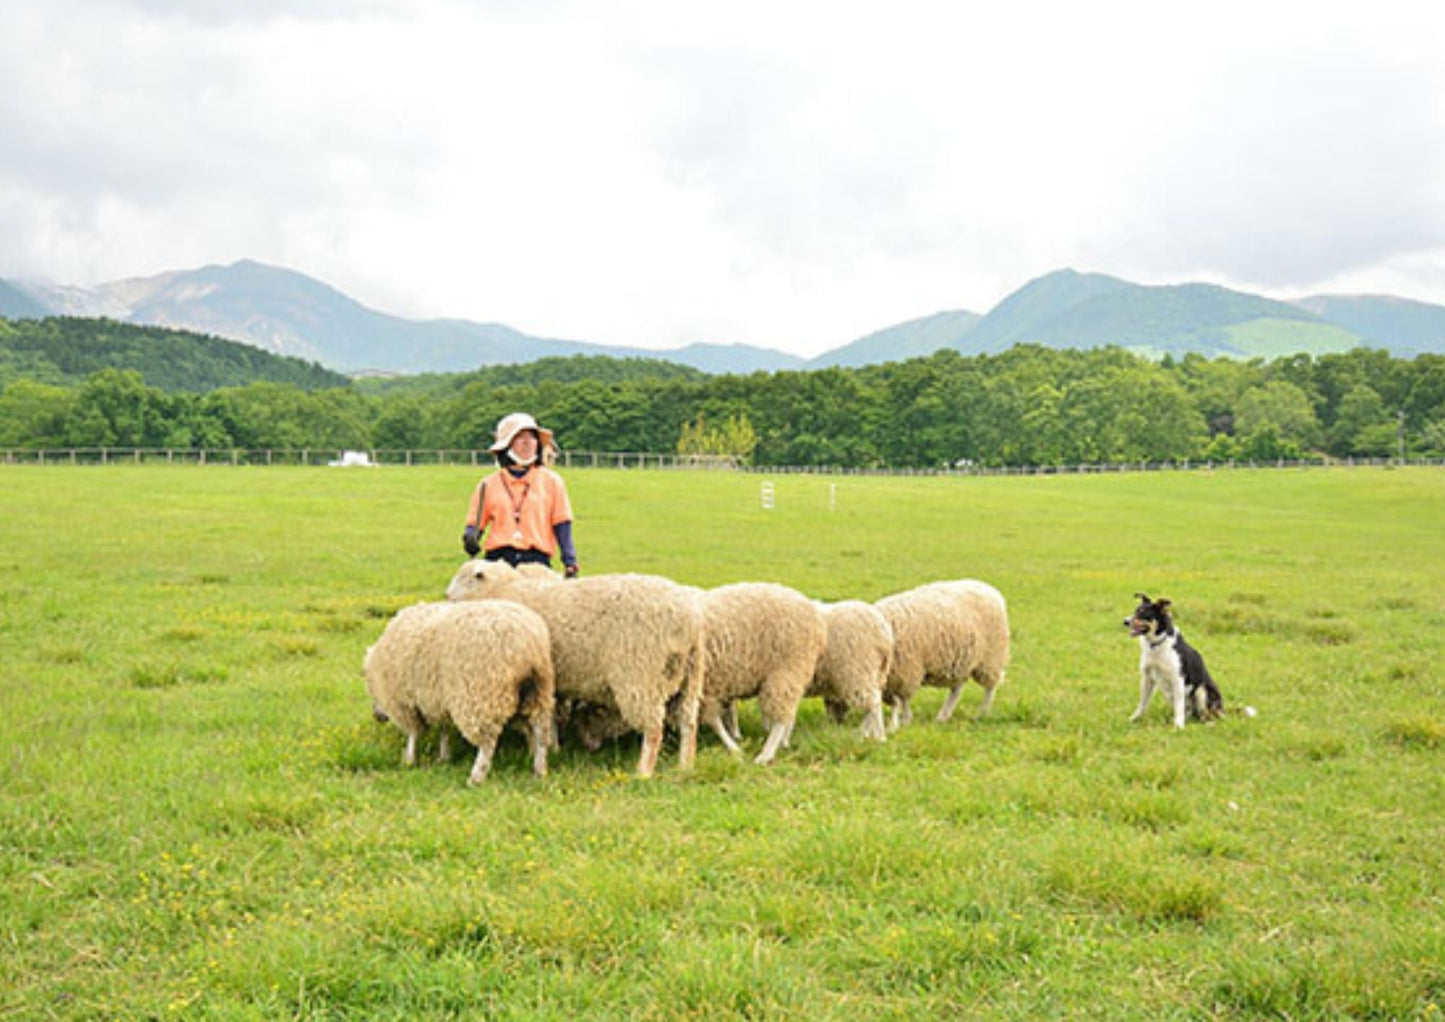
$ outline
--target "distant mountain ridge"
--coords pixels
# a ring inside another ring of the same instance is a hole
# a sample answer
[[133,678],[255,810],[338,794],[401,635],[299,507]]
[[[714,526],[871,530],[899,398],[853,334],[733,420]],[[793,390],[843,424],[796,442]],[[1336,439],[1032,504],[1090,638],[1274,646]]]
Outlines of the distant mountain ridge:
[[1359,344],[1359,339],[1303,307],[1206,284],[1144,286],[1103,275],[1061,270],[1031,282],[1004,299],[969,332],[963,348],[973,353],[995,353],[1025,342],[1052,347],[1089,348],[1113,344],[1152,356],[1190,353],[1246,357],[1263,354],[1247,326],[1263,323],[1291,324],[1287,333],[1313,355],[1346,350]]
[[372,310],[328,285],[300,273],[244,259],[234,264],[125,280],[86,289],[17,282],[19,288],[46,308],[72,315],[100,315],[132,322],[190,330],[240,340],[276,354],[294,355],[346,372],[373,370],[408,373],[465,371],[485,365],[527,362],[538,358],[581,354],[668,359],[716,372],[736,371],[735,363],[765,369],[800,368],[804,360],[781,352],[743,346],[697,345],[668,352],[531,336],[504,325],[454,319],[410,320]]
[[454,319],[410,320],[373,310],[320,281],[292,270],[246,261],[118,281],[91,288],[0,280],[0,317],[33,318],[51,314],[103,316],[122,321],[196,331],[243,342],[277,354],[300,357],[340,371],[397,373],[452,372],[575,355],[662,359],[711,373],[740,373],[862,365],[925,356],[948,348],[966,355],[995,354],[1022,342],[1066,349],[1116,345],[1152,357],[1192,352],[1208,357],[1270,358],[1300,352],[1318,356],[1367,344],[1407,358],[1425,352],[1445,353],[1445,307],[1386,296],[1309,296],[1288,303],[1208,284],[1142,285],[1100,274],[1061,269],[1026,283],[984,315],[962,310],[943,311],[878,330],[808,360],[776,350],[746,345],[696,344],[665,351],[532,336],[505,325]]

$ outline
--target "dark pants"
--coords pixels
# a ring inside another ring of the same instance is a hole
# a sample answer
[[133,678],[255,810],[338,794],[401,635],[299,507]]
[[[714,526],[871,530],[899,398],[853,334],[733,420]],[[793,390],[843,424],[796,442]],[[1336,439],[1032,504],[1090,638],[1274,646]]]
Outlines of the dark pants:
[[551,560],[549,556],[542,551],[534,549],[520,549],[512,547],[503,547],[486,551],[483,559],[490,561],[504,561],[513,567],[528,563],[535,563],[550,566]]

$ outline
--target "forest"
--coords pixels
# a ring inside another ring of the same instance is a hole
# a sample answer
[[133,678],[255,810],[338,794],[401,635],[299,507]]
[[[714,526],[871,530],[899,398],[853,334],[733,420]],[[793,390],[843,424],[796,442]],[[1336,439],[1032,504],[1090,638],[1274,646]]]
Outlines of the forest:
[[498,418],[525,409],[554,430],[560,446],[571,451],[728,454],[756,466],[826,466],[844,468],[934,468],[959,465],[1030,466],[1243,459],[1268,460],[1323,454],[1336,457],[1445,456],[1445,355],[1394,358],[1383,350],[1360,348],[1341,354],[1244,361],[1191,355],[1154,361],[1113,346],[1079,351],[1023,344],[996,355],[965,356],[947,349],[922,358],[865,367],[713,376],[661,361],[577,356],[454,374],[349,381],[256,379],[198,390],[164,385],[132,365],[109,365],[79,379],[36,376],[10,360],[0,382],[0,449],[75,448],[485,450]]

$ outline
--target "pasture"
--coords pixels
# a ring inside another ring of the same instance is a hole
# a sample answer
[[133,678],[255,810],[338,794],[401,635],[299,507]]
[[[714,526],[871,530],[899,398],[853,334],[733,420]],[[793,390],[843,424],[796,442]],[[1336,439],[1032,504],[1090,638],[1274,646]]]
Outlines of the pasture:
[[[403,770],[400,733],[372,721],[359,673],[362,654],[397,608],[439,595],[462,557],[458,538],[474,471],[457,468],[8,467],[0,480],[0,1018],[375,1019],[1441,1018],[1445,991],[1445,473],[1430,469],[1330,469],[987,479],[774,477],[776,507],[763,510],[756,475],[569,470],[583,573],[644,570],[705,587],[749,578],[782,581],[818,598],[875,597],[931,579],[973,576],[995,583],[1010,601],[1014,661],[990,719],[975,722],[976,686],[947,726],[931,721],[944,693],[925,688],[912,726],[876,746],[806,702],[791,747],[766,769],[732,758],[706,733],[692,774],[679,774],[670,742],[653,781],[632,780],[637,743],[556,753],[547,780],[530,777],[522,736],[508,733],[486,785],[466,788],[471,755]],[[1174,734],[1160,701],[1134,726],[1138,651],[1120,625],[1138,589],[1175,600],[1177,624],[1206,657],[1229,705],[1259,710]],[[741,719],[752,753],[762,738],[754,706]]]

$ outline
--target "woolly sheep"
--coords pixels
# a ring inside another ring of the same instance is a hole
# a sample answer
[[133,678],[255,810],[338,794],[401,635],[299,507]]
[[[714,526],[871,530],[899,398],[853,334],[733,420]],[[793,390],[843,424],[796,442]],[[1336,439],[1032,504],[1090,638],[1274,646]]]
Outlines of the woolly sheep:
[[[691,589],[703,606],[706,658],[699,723],[711,727],[731,753],[740,754],[741,735],[736,722],[736,701],[756,696],[769,734],[755,762],[766,765],[790,737],[797,707],[810,680],[827,636],[818,607],[795,590],[769,583],[738,583],[711,590]],[[612,710],[587,705],[573,718],[582,743],[593,749],[627,731]]]
[[471,560],[458,569],[446,592],[449,601],[498,598],[519,602],[538,612],[549,628],[557,696],[614,709],[631,729],[643,732],[643,743],[637,771],[644,778],[654,773],[670,704],[680,731],[678,765],[686,770],[693,763],[703,668],[702,615],[693,592],[659,576],[631,574],[602,575],[565,581],[519,572],[502,562]]
[[795,590],[775,583],[752,582],[727,585],[701,592],[707,654],[699,721],[710,726],[731,752],[740,753],[734,727],[727,726],[735,701],[756,696],[769,734],[755,762],[766,765],[789,737],[798,707],[826,644],[826,627],[817,605]]
[[911,721],[910,700],[921,685],[951,688],[937,719],[946,722],[956,707],[965,683],[972,677],[986,690],[977,716],[988,715],[996,688],[1002,683],[1009,658],[1009,629],[1005,599],[994,587],[977,580],[938,581],[880,599],[875,604],[888,621],[894,633],[894,658],[884,692],[884,700],[892,706],[891,730]]
[[857,600],[846,600],[833,603],[819,604],[826,626],[826,643],[805,696],[823,696],[830,718],[841,723],[849,709],[863,711],[862,735],[881,741],[886,740],[882,708],[883,691],[894,656],[894,641],[892,629],[882,612],[871,604]]
[[453,726],[478,749],[468,784],[480,784],[487,775],[498,738],[509,720],[520,716],[528,725],[534,773],[545,776],[554,702],[554,679],[546,625],[536,613],[514,603],[480,601],[467,604],[426,603],[404,608],[393,617],[376,643],[367,650],[362,668],[377,719],[389,719],[407,735],[404,764],[415,764],[418,739],[429,726],[440,726],[440,759],[450,759],[450,731]]

